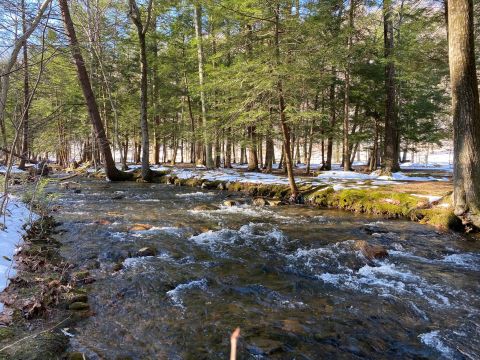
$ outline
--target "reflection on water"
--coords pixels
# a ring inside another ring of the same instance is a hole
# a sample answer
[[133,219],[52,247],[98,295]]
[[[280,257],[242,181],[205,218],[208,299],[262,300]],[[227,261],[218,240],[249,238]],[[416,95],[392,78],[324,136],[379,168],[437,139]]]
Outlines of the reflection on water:
[[[72,348],[85,352],[91,359],[126,357],[134,359],[224,359],[228,357],[230,331],[239,326],[243,329],[239,352],[241,359],[309,359],[332,358],[406,359],[423,358],[475,359],[480,352],[480,294],[478,282],[480,271],[480,246],[463,240],[459,235],[438,233],[432,228],[409,222],[387,220],[332,211],[296,207],[261,208],[245,205],[234,207],[221,206],[228,193],[152,184],[119,184],[84,181],[81,195],[65,191],[57,202],[64,208],[58,217],[67,232],[61,235],[65,244],[64,255],[83,268],[90,268],[97,281],[89,286],[90,302],[96,315],[79,324],[72,342]],[[386,259],[370,261],[354,249],[354,239],[385,246],[391,255]],[[146,246],[156,248],[156,256],[134,257],[138,250]],[[195,211],[194,206],[207,203],[219,206],[219,210]],[[148,224],[150,229],[130,231],[131,225]]]

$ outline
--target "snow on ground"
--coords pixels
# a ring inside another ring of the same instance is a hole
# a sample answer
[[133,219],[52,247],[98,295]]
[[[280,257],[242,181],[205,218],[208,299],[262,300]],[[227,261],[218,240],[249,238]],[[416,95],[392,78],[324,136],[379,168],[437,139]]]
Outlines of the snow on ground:
[[[0,292],[4,290],[7,286],[10,278],[15,275],[13,256],[16,252],[17,248],[20,244],[24,233],[23,225],[31,220],[35,220],[37,216],[35,214],[31,214],[27,206],[18,199],[10,196],[9,199],[5,215],[1,215],[0,223],[5,226],[0,231]],[[0,302],[0,312],[3,311],[3,304]]]
[[[19,167],[16,166],[12,166],[10,173],[24,173],[24,171],[17,168]],[[7,171],[7,167],[3,165],[1,165],[0,168],[0,174],[5,174]]]
[[[401,172],[395,173],[390,176],[381,176],[379,172],[365,173],[350,171],[333,170],[331,171],[322,171],[315,177],[307,177],[297,176],[296,180],[298,184],[311,184],[315,186],[325,185],[332,186],[336,191],[347,188],[354,188],[358,189],[367,188],[374,188],[384,185],[389,185],[400,184],[404,182],[423,181],[448,181],[449,179],[445,177],[419,176],[408,176],[408,174]],[[242,167],[236,166],[232,169],[222,169],[208,170],[201,168],[184,168],[166,167],[152,168],[155,170],[171,170],[171,173],[181,179],[188,179],[192,178],[210,181],[238,182],[243,183],[278,185],[288,185],[288,179],[283,175],[266,174],[259,172],[244,172]]]

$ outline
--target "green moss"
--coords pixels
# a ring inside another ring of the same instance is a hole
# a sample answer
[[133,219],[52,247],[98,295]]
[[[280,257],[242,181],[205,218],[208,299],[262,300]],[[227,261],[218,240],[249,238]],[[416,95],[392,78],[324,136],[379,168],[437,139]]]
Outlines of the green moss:
[[335,192],[333,188],[329,187],[322,186],[312,190],[304,194],[304,198],[306,202],[323,207],[328,207],[332,201],[333,195]]
[[416,209],[421,200],[414,196],[404,193],[377,191],[370,189],[345,189],[333,194],[329,198],[329,205],[335,207],[347,210],[373,214],[380,214],[391,218],[408,217],[412,210]]
[[0,341],[3,340],[10,338],[14,336],[14,331],[11,329],[7,327],[0,327]]
[[451,208],[434,208],[432,209],[426,209],[418,211],[417,217],[420,223],[427,224],[431,225],[443,230],[449,230],[447,229],[456,230],[462,230],[463,227],[462,222],[459,217],[456,216]]

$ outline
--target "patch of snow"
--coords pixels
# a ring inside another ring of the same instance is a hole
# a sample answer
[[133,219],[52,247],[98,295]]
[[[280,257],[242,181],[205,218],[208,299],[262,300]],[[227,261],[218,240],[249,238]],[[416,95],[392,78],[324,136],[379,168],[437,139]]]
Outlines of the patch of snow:
[[[442,198],[441,196],[425,195],[415,194],[411,194],[414,196],[423,198],[427,198],[430,203],[438,201]],[[448,207],[448,204],[447,205]]]
[[[0,232],[0,291],[3,291],[8,285],[9,278],[15,275],[13,256],[14,256],[25,232],[23,225],[27,223],[31,220],[37,220],[37,215],[31,213],[28,207],[17,198],[9,196],[6,212],[1,221],[4,227]],[[0,312],[3,311],[4,304],[0,303]]]
[[[16,166],[12,166],[10,173],[24,173],[26,172],[17,168],[19,167]],[[0,172],[1,174],[5,174],[7,171],[7,167],[3,165],[1,165],[0,168]]]

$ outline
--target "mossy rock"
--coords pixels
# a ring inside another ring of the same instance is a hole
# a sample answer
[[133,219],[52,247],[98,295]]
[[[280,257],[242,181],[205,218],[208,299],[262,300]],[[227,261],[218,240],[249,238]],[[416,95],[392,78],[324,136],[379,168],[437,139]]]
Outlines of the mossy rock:
[[84,353],[78,352],[70,352],[72,353],[68,353],[66,359],[69,360],[86,360],[88,359],[86,355]]
[[90,272],[87,270],[84,270],[80,271],[73,273],[73,277],[77,280],[83,280],[89,277],[90,276]]
[[389,218],[409,217],[412,210],[416,209],[422,200],[417,197],[404,193],[377,191],[370,189],[346,189],[335,193],[328,198],[329,206],[351,211],[382,215]]
[[415,215],[418,221],[423,224],[428,224],[438,228],[442,230],[457,230],[459,231],[463,229],[463,225],[461,219],[455,215],[452,208],[445,208],[437,207],[430,209],[425,209],[418,211]]
[[69,295],[68,293],[67,300],[69,304],[71,304],[79,302],[86,303],[88,302],[88,295],[83,293],[70,293]]
[[8,339],[14,336],[14,331],[11,329],[7,327],[0,327],[0,341],[3,340]]
[[309,193],[304,194],[304,198],[307,203],[309,203],[323,207],[325,207],[329,206],[332,201],[333,195],[335,192],[333,188],[334,187],[323,187],[323,186],[313,191],[307,192]]
[[78,311],[89,310],[90,308],[89,304],[88,303],[77,301],[79,302],[75,302],[69,305],[69,309],[74,311]]
[[61,359],[69,343],[68,337],[56,331],[54,332],[45,332],[29,338],[25,338],[24,340],[17,343],[6,349],[0,354],[0,358],[4,356],[5,359],[30,360],[52,360]]

